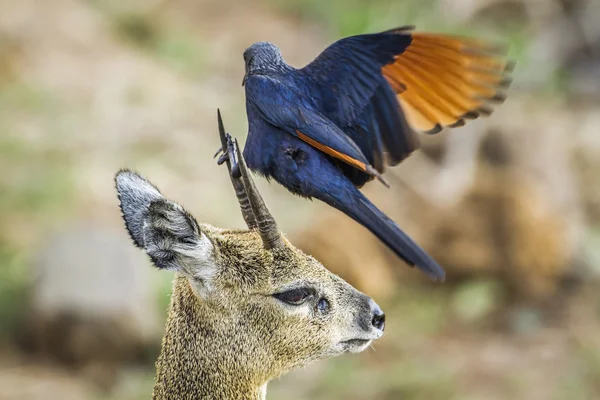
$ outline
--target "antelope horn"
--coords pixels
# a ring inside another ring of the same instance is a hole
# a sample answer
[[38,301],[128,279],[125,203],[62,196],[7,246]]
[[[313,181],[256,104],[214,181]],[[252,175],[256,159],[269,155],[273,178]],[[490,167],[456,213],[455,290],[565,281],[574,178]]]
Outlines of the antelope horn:
[[219,160],[219,164],[226,162],[232,184],[233,184],[243,217],[249,229],[258,229],[262,239],[265,249],[274,249],[284,246],[284,242],[275,220],[267,208],[262,198],[251,177],[242,154],[240,152],[237,140],[233,140],[230,135],[225,132],[220,110],[217,110],[218,114],[218,123],[223,155]]
[[238,164],[241,175],[252,210],[265,248],[270,249],[280,248],[284,246],[283,238],[275,220],[267,208],[247,169],[244,159],[240,151],[236,139],[235,142],[235,149],[237,154]]

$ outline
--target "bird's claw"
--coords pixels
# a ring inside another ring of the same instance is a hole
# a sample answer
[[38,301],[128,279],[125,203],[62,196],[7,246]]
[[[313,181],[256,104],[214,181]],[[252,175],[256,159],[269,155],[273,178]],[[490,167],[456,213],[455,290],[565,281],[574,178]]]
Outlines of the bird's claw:
[[[222,147],[220,148],[216,151],[216,152],[213,157],[213,159],[217,157],[218,156],[220,155],[218,154],[224,153],[224,151]],[[220,165],[221,165],[221,163],[217,163]]]
[[229,133],[226,133],[219,109],[217,109],[219,133],[222,146],[216,153],[213,158],[215,158],[221,153],[223,153],[216,162],[220,165],[227,161],[229,171],[232,178],[237,179],[241,178],[241,172],[238,161],[237,154],[238,153],[237,142],[233,139]]
[[218,158],[217,163],[219,165],[221,165],[228,160],[229,160],[229,153],[227,152],[222,152],[221,156]]
[[227,161],[230,161],[230,154],[229,147],[231,147],[229,136],[229,134],[226,134],[227,140],[227,147],[224,149],[222,148],[217,151],[213,158],[217,158],[218,155],[219,157],[217,160],[217,165],[221,165]]
[[241,177],[241,172],[239,166],[239,161],[237,157],[237,145],[229,133],[224,134],[226,138],[227,148],[225,149],[220,149],[215,156],[216,157],[219,153],[223,153],[217,161],[218,166],[223,164],[223,163],[228,161],[231,166],[230,172],[232,177],[237,179]]

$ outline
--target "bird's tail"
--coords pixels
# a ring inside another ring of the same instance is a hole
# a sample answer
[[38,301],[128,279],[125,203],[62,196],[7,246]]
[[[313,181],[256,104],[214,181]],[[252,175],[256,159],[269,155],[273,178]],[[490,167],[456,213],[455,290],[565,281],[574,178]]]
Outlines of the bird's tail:
[[442,281],[445,279],[445,272],[435,261],[404,232],[400,228],[395,222],[388,217],[364,196],[360,191],[356,190],[352,197],[352,203],[347,205],[347,201],[336,201],[332,204],[340,210],[368,229],[401,258],[411,266],[415,266],[423,271],[433,280]]

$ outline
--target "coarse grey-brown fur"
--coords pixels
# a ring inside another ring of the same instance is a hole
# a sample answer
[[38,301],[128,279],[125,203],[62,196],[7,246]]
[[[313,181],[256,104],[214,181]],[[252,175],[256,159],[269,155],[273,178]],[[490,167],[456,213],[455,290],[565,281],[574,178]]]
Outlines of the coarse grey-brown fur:
[[[211,399],[252,400],[265,399],[266,385],[270,380],[313,361],[351,352],[361,352],[383,334],[383,325],[374,324],[374,315],[384,316],[374,301],[326,269],[315,259],[303,253],[284,239],[284,246],[267,250],[259,233],[254,230],[226,230],[199,223],[179,205],[163,197],[153,185],[134,172],[123,170],[117,174],[116,185],[126,226],[135,243],[147,253],[156,267],[175,271],[172,297],[161,353],[157,361],[157,373],[153,396],[155,400]],[[273,296],[296,288],[306,288],[311,293],[301,305],[292,305]]]

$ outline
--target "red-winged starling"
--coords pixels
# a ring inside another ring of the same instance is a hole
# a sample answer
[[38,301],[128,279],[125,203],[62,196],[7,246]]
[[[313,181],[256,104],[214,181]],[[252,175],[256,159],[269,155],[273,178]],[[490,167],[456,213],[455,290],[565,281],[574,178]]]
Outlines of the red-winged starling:
[[491,104],[505,100],[504,90],[510,83],[509,74],[513,64],[504,60],[504,51],[480,41],[451,35],[415,32],[409,26],[372,34],[364,34],[341,39],[331,45],[301,70],[288,65],[275,45],[265,42],[255,43],[244,52],[246,71],[244,80],[249,131],[243,154],[249,168],[255,172],[275,180],[295,194],[309,198],[316,198],[341,211],[368,229],[409,265],[418,267],[434,280],[444,280],[444,270],[389,218],[365,197],[358,189],[375,177],[387,184],[381,175],[386,165],[397,165],[419,147],[417,132],[436,133],[446,127],[460,127],[468,120],[492,114]]

